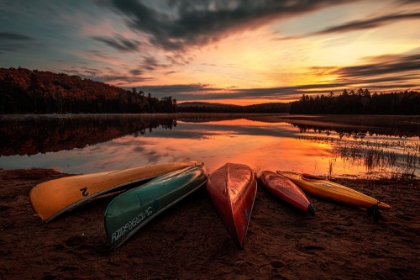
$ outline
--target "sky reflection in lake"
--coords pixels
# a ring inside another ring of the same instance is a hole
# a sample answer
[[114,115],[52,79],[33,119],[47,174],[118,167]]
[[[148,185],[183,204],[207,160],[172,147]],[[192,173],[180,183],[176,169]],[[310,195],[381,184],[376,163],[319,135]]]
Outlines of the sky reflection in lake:
[[16,155],[0,157],[0,167],[7,169],[39,167],[46,168],[51,168],[68,173],[84,173],[127,168],[133,166],[178,161],[194,160],[204,162],[208,172],[211,172],[227,162],[245,163],[258,172],[265,170],[285,170],[310,173],[327,176],[331,163],[333,168],[333,176],[355,175],[367,172],[366,166],[361,163],[353,162],[339,156],[336,149],[337,143],[360,141],[382,142],[387,141],[400,141],[413,142],[417,140],[408,138],[403,141],[397,137],[363,135],[363,140],[353,137],[345,137],[340,140],[340,134],[333,132],[327,134],[309,130],[304,131],[285,122],[263,122],[244,119],[202,122],[186,122],[178,121],[176,126],[171,129],[156,128],[151,132],[147,132],[142,135],[134,133],[101,143],[81,148],[28,156],[20,156]]

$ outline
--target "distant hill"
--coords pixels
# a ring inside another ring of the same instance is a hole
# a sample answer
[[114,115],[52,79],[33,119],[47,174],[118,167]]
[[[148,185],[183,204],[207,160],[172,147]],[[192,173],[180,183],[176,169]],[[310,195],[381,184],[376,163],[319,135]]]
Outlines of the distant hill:
[[280,113],[289,112],[290,104],[282,103],[271,103],[242,106],[227,104],[200,102],[185,102],[178,105],[176,100],[170,96],[160,98],[152,97],[151,92],[146,95],[141,91],[137,92],[136,88],[129,90],[92,80],[62,73],[55,73],[48,71],[31,70],[24,68],[0,68],[0,114],[13,114],[36,113],[42,114],[61,113],[151,113],[196,112],[271,113]]
[[142,91],[138,92],[135,88],[128,90],[77,76],[60,73],[55,73],[47,71],[30,70],[25,68],[0,68],[0,114],[19,113],[114,113],[175,112],[176,108],[176,100],[169,96],[161,99],[152,97],[150,93],[145,97]]
[[240,107],[242,106],[231,104],[227,104],[208,102],[181,102],[183,103],[178,103],[178,106],[184,107],[199,106],[199,107],[202,106],[213,108],[223,108],[236,107]]
[[206,102],[184,102],[178,104],[177,111],[182,112],[230,112],[253,113],[288,113],[290,108],[290,103],[267,103],[251,105],[243,106],[230,104],[226,104]]

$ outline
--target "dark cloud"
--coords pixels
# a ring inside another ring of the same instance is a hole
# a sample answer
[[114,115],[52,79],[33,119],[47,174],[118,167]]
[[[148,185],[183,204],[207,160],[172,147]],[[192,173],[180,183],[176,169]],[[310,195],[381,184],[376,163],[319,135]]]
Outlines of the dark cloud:
[[352,2],[351,0],[302,0],[288,1],[266,0],[256,1],[252,0],[222,1],[201,0],[169,1],[166,13],[147,6],[140,1],[125,1],[111,0],[100,3],[109,7],[126,16],[126,22],[129,27],[139,32],[148,34],[151,43],[166,50],[177,51],[182,51],[191,46],[203,46],[209,43],[215,42],[234,32],[256,28],[264,24],[282,17],[297,15],[318,10],[330,6]]
[[151,71],[161,66],[157,60],[153,57],[149,56],[147,57],[145,57],[143,63],[142,67],[146,69]]
[[[367,85],[379,88],[394,87],[416,87],[420,86],[412,81],[420,82],[420,53],[419,54],[389,55],[372,57],[367,60],[370,62],[361,65],[342,67],[313,67],[310,69],[312,75],[320,76],[327,75],[335,75],[337,76],[336,80],[344,86],[349,85],[356,85],[360,84]],[[389,86],[390,82],[394,85]]]
[[125,82],[129,84],[137,83],[151,80],[150,78],[138,77],[129,76],[123,75],[104,75],[100,76],[94,76],[96,77],[90,76],[86,76],[82,78],[86,78],[85,77],[90,79],[99,81],[107,83],[106,82],[116,81],[119,80]]
[[14,44],[12,45],[9,44],[5,45],[1,45],[0,43],[0,51],[9,52],[14,52],[18,51],[18,50],[23,48],[23,46]]
[[142,71],[138,69],[133,69],[129,71],[132,75],[137,76],[141,75],[142,73]]
[[412,19],[420,19],[420,13],[410,13],[408,14],[392,14],[378,17],[370,19],[355,21],[348,22],[344,24],[331,27],[325,29],[320,31],[309,34],[310,35],[320,35],[332,33],[344,32],[348,32],[357,30],[368,29],[378,27],[398,21]]
[[96,50],[87,50],[88,55],[100,58],[109,59],[110,57],[109,55],[103,52]]
[[397,3],[402,4],[413,4],[411,3],[415,4],[418,4],[419,2],[419,0],[397,0]]
[[412,75],[404,75],[398,74],[400,75],[388,75],[384,77],[376,77],[372,78],[364,77],[358,79],[354,78],[353,77],[352,84],[366,84],[373,85],[377,86],[379,84],[386,83],[387,84],[391,82],[395,84],[394,85],[403,83],[407,83],[407,81],[409,81],[419,79],[419,76],[414,74]]
[[80,69],[61,69],[60,71],[67,74],[80,76],[81,78],[85,78],[90,79],[96,81],[107,83],[115,81],[121,81],[123,82],[117,85],[124,86],[130,85],[132,84],[147,81],[153,80],[152,78],[133,76],[118,74],[104,75],[103,72],[98,69],[82,68]]
[[89,76],[100,76],[102,73],[102,71],[98,69],[94,68],[91,68],[84,66],[80,68],[84,70],[82,71]]
[[18,52],[27,47],[25,43],[25,41],[35,41],[35,39],[31,37],[17,33],[11,32],[0,32],[0,54],[3,54],[11,52]]
[[420,71],[420,52],[419,54],[392,56],[391,58],[387,57],[381,61],[380,58],[375,59],[375,63],[366,64],[362,65],[345,67],[338,69],[335,73],[341,76],[346,78],[361,77],[367,77],[388,74],[400,73],[404,72],[413,71]]
[[92,36],[91,38],[97,41],[107,44],[107,45],[120,51],[138,51],[141,43],[140,42],[136,40],[132,40],[124,38],[118,35],[117,34],[114,38],[102,36]]
[[24,35],[18,33],[10,32],[0,32],[0,39],[6,40],[17,41],[29,41],[34,40],[34,38]]
[[416,13],[398,14],[391,14],[368,19],[361,20],[348,22],[343,24],[334,26],[318,31],[302,35],[282,37],[277,40],[290,40],[302,38],[309,36],[330,34],[333,33],[341,33],[354,31],[374,28],[382,26],[403,20],[416,19],[420,19],[420,13]]
[[144,86],[142,87],[143,91],[152,92],[158,92],[166,94],[166,93],[177,92],[183,93],[187,92],[191,93],[192,92],[201,92],[210,91],[221,90],[221,88],[217,88],[211,87],[213,86],[209,84],[205,84],[197,83],[198,84],[193,84],[181,85],[183,84],[175,85],[168,85],[148,86]]

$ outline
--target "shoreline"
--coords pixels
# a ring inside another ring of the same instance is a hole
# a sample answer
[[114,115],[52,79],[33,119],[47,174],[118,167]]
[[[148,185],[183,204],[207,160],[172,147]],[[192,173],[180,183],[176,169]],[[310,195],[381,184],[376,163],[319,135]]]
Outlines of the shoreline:
[[30,189],[41,182],[69,175],[49,169],[29,169],[0,170],[0,181],[2,188],[0,195],[0,260],[3,264],[0,270],[0,279],[60,279],[89,278],[152,279],[161,278],[184,279],[262,279],[274,278],[285,279],[329,279],[333,278],[350,279],[415,279],[420,272],[419,244],[420,220],[418,216],[419,180],[404,182],[355,179],[336,179],[335,181],[377,198],[391,205],[391,210],[381,212],[386,220],[376,223],[361,209],[331,202],[308,195],[316,213],[315,217],[300,212],[275,197],[259,186],[244,249],[238,250],[212,207],[204,187],[166,211],[135,234],[121,247],[114,251],[110,250],[103,224],[103,214],[113,195],[105,195],[64,214],[49,223],[43,224],[31,208],[28,196]]

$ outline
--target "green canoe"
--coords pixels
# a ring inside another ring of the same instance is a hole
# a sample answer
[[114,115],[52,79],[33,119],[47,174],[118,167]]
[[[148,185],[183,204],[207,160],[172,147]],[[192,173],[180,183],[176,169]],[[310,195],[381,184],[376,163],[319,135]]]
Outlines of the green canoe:
[[137,231],[159,214],[185,197],[206,183],[207,177],[203,164],[197,165],[163,175],[156,178],[143,185],[123,193],[114,198],[109,204],[104,215],[104,220],[106,232],[111,246],[115,248],[122,244]]

